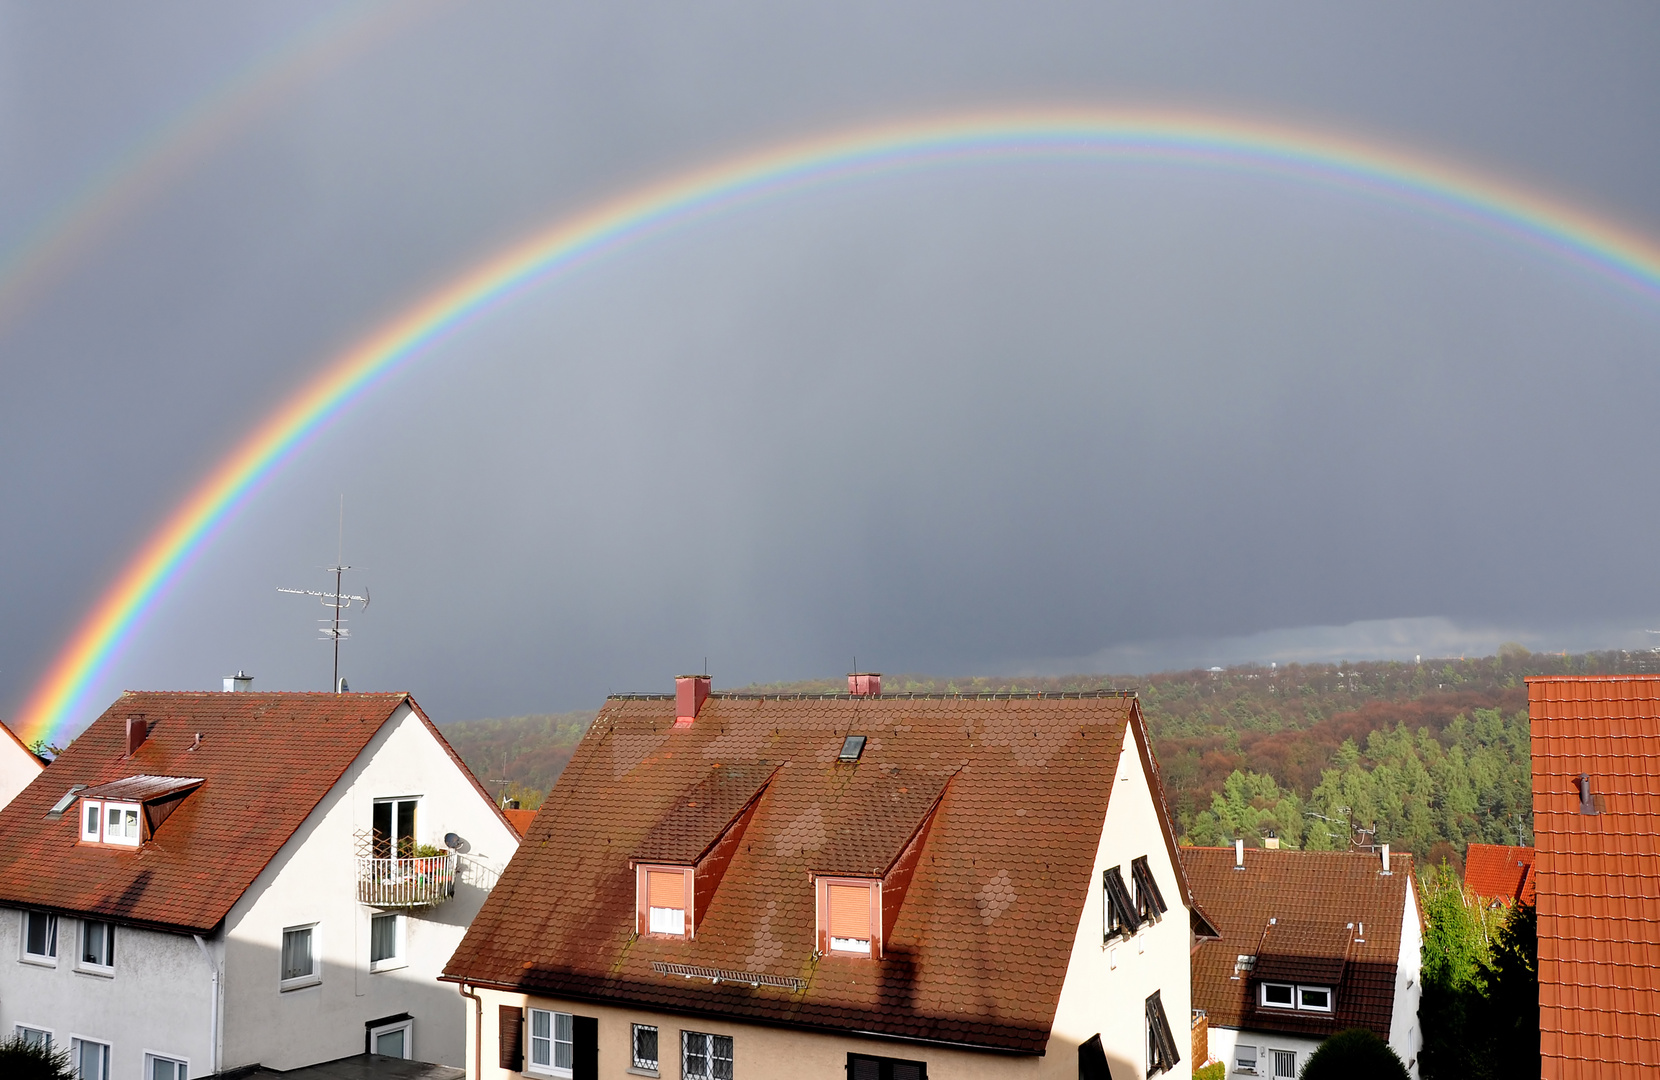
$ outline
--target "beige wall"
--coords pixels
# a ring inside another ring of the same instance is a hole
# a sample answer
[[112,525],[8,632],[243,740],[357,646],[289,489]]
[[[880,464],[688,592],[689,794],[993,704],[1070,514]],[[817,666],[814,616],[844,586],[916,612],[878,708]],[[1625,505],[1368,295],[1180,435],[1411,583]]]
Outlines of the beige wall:
[[4,807],[37,777],[44,768],[40,760],[27,750],[7,732],[0,732],[0,807]]
[[[734,1080],[843,1080],[848,1052],[928,1062],[929,1080],[1017,1077],[1035,1080],[1075,1080],[1078,1074],[1077,1045],[1099,1033],[1114,1076],[1145,1077],[1145,998],[1159,989],[1182,1062],[1164,1076],[1179,1080],[1191,1078],[1189,924],[1146,774],[1129,733],[1099,845],[1047,1053],[1040,1056],[1014,1056],[883,1039],[853,1037],[654,1012],[648,1009],[561,1001],[482,989],[483,1043],[475,1060],[474,1004],[466,999],[468,1029],[467,1066],[470,1080],[506,1080],[522,1075],[499,1068],[498,1006],[532,1006],[598,1017],[600,1077],[610,1078],[631,1075],[631,1024],[653,1024],[659,1029],[662,1078],[679,1080],[679,1032],[687,1030],[732,1036],[734,1043]],[[1170,910],[1158,924],[1144,928],[1129,941],[1110,946],[1103,944],[1104,914],[1101,878],[1104,869],[1120,865],[1128,885],[1131,859],[1146,855]]]

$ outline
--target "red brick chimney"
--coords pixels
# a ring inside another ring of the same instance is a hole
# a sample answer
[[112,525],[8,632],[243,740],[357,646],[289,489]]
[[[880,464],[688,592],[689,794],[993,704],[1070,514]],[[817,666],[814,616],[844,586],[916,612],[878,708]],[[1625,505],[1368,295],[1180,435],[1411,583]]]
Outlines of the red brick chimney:
[[675,727],[680,728],[691,726],[710,694],[711,680],[708,675],[687,675],[676,677],[676,716]]
[[849,673],[848,678],[848,693],[853,696],[880,696],[882,692],[881,685],[882,674],[878,673]]
[[127,756],[132,756],[147,738],[147,723],[143,717],[129,717],[126,721],[127,746],[126,751]]

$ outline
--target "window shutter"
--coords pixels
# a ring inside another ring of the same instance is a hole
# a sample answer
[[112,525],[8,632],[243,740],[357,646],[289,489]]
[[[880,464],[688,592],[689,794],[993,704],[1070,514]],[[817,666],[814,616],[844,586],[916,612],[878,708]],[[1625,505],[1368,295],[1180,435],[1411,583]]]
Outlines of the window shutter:
[[498,1063],[500,1068],[513,1071],[521,1071],[523,1059],[523,1011],[519,1008],[501,1004],[499,1008],[499,1024],[498,1035],[499,1057]]
[[1132,877],[1135,884],[1138,912],[1144,918],[1154,918],[1166,912],[1168,908],[1153,874],[1146,855],[1132,860]]
[[1117,925],[1117,931],[1126,938],[1130,937],[1141,924],[1141,920],[1134,907],[1122,876],[1120,867],[1114,867],[1103,872],[1103,880],[1106,896],[1106,903],[1110,905]]
[[598,1067],[597,1018],[578,1015],[573,1017],[573,1049],[572,1080],[598,1080]]
[[1146,1015],[1149,1048],[1148,1075],[1168,1070],[1174,1067],[1181,1059],[1173,1034],[1162,1006],[1160,991],[1154,991],[1146,1000]]
[[680,871],[667,871],[649,870],[647,874],[648,884],[648,907],[683,910],[685,906],[684,874]]
[[826,888],[826,902],[829,909],[828,925],[830,937],[871,940],[871,891],[869,886],[828,884]]
[[1096,1033],[1078,1047],[1078,1080],[1112,1080],[1100,1035]]

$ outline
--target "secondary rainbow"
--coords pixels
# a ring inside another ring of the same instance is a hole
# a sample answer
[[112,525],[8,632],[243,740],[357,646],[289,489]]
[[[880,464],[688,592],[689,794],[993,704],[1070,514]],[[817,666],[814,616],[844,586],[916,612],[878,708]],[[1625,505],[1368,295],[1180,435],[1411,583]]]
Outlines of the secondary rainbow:
[[75,631],[26,701],[14,727],[27,742],[63,740],[87,711],[86,697],[143,616],[226,519],[316,432],[426,345],[535,282],[665,229],[803,188],[902,170],[1012,161],[1144,162],[1259,173],[1350,189],[1468,222],[1586,266],[1651,298],[1660,298],[1660,247],[1640,234],[1565,203],[1486,175],[1404,150],[1326,132],[1211,114],[1171,111],[1072,109],[975,113],[858,128],[746,154],[652,184],[568,218],[489,259],[416,303],[343,354],[268,417],[207,475],[128,564]]

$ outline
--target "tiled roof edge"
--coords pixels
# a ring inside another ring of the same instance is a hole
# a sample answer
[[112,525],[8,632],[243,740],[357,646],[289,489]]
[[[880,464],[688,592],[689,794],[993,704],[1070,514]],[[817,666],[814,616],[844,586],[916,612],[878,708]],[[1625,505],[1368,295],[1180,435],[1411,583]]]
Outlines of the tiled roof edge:
[[[1139,692],[1136,688],[1080,691],[930,692],[885,693],[879,695],[855,695],[844,692],[811,693],[807,692],[780,693],[714,692],[708,696],[712,699],[746,700],[954,700],[1135,698]],[[649,693],[615,693],[608,695],[607,700],[628,701],[674,701],[675,694]]]

